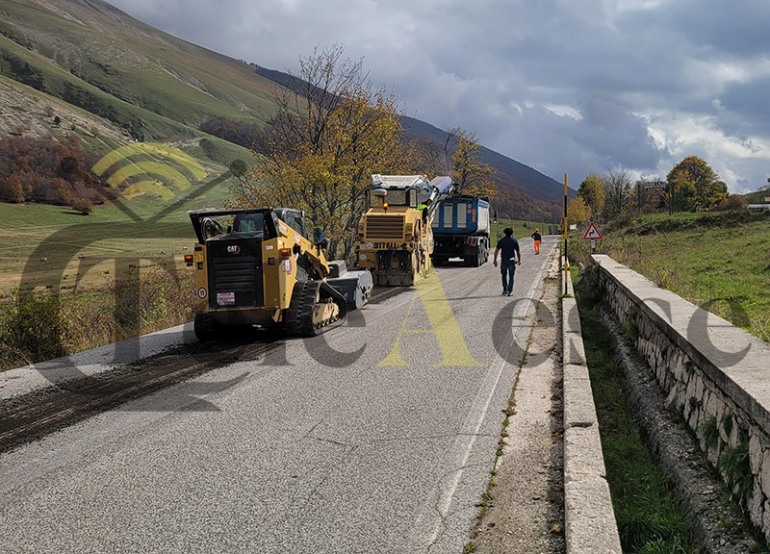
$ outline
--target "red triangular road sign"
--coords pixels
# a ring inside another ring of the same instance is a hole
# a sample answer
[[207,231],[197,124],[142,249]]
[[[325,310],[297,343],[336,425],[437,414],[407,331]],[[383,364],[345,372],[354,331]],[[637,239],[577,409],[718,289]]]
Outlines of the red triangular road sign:
[[602,240],[602,236],[599,232],[594,223],[590,223],[583,236],[583,240]]

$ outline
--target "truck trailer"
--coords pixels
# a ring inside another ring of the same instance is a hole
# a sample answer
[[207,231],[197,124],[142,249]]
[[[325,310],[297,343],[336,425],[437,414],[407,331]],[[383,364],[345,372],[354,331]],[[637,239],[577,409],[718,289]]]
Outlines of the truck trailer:
[[433,264],[437,266],[444,264],[455,258],[461,258],[463,263],[468,266],[477,267],[485,263],[488,259],[490,248],[490,208],[488,200],[479,197],[464,195],[458,195],[445,198],[439,202],[433,218],[433,229],[434,247],[432,255]]

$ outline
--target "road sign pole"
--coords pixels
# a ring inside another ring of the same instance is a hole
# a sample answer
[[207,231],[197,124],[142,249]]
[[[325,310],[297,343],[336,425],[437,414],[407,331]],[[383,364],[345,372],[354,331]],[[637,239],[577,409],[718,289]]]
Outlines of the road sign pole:
[[567,295],[568,293],[568,240],[567,241],[568,219],[567,213],[568,193],[567,183],[568,179],[566,171],[564,174],[564,191],[563,228],[564,250],[564,294]]

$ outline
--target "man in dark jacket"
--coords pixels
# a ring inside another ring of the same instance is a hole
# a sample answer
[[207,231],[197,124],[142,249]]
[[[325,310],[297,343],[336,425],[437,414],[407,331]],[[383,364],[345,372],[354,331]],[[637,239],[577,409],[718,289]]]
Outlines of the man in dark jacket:
[[503,290],[502,295],[511,296],[514,282],[516,263],[521,264],[521,256],[518,242],[513,236],[513,229],[507,226],[504,231],[505,236],[498,241],[493,259],[493,265],[497,267],[497,262],[498,254],[502,252],[501,259],[501,269]]

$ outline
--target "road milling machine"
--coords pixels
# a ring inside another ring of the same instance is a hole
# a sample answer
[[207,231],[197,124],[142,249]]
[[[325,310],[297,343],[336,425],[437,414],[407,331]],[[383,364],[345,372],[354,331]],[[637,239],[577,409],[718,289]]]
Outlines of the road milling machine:
[[375,286],[411,286],[425,274],[430,265],[430,256],[433,250],[432,219],[439,201],[452,191],[452,179],[447,176],[440,176],[430,180],[424,175],[384,175],[374,174],[372,178],[372,185],[367,192],[366,209],[357,226],[354,247],[357,267],[371,272]]
[[264,208],[260,209],[206,210],[189,212],[197,240],[193,254],[185,256],[186,263],[193,268],[197,298],[194,328],[197,339],[204,341],[218,337],[226,326],[242,325],[283,331],[293,336],[313,336],[326,327],[342,321],[349,310],[364,306],[373,287],[371,275],[366,271],[347,271],[345,261],[327,262],[324,251],[328,243],[320,231],[315,231],[310,241],[303,211],[287,208]]

